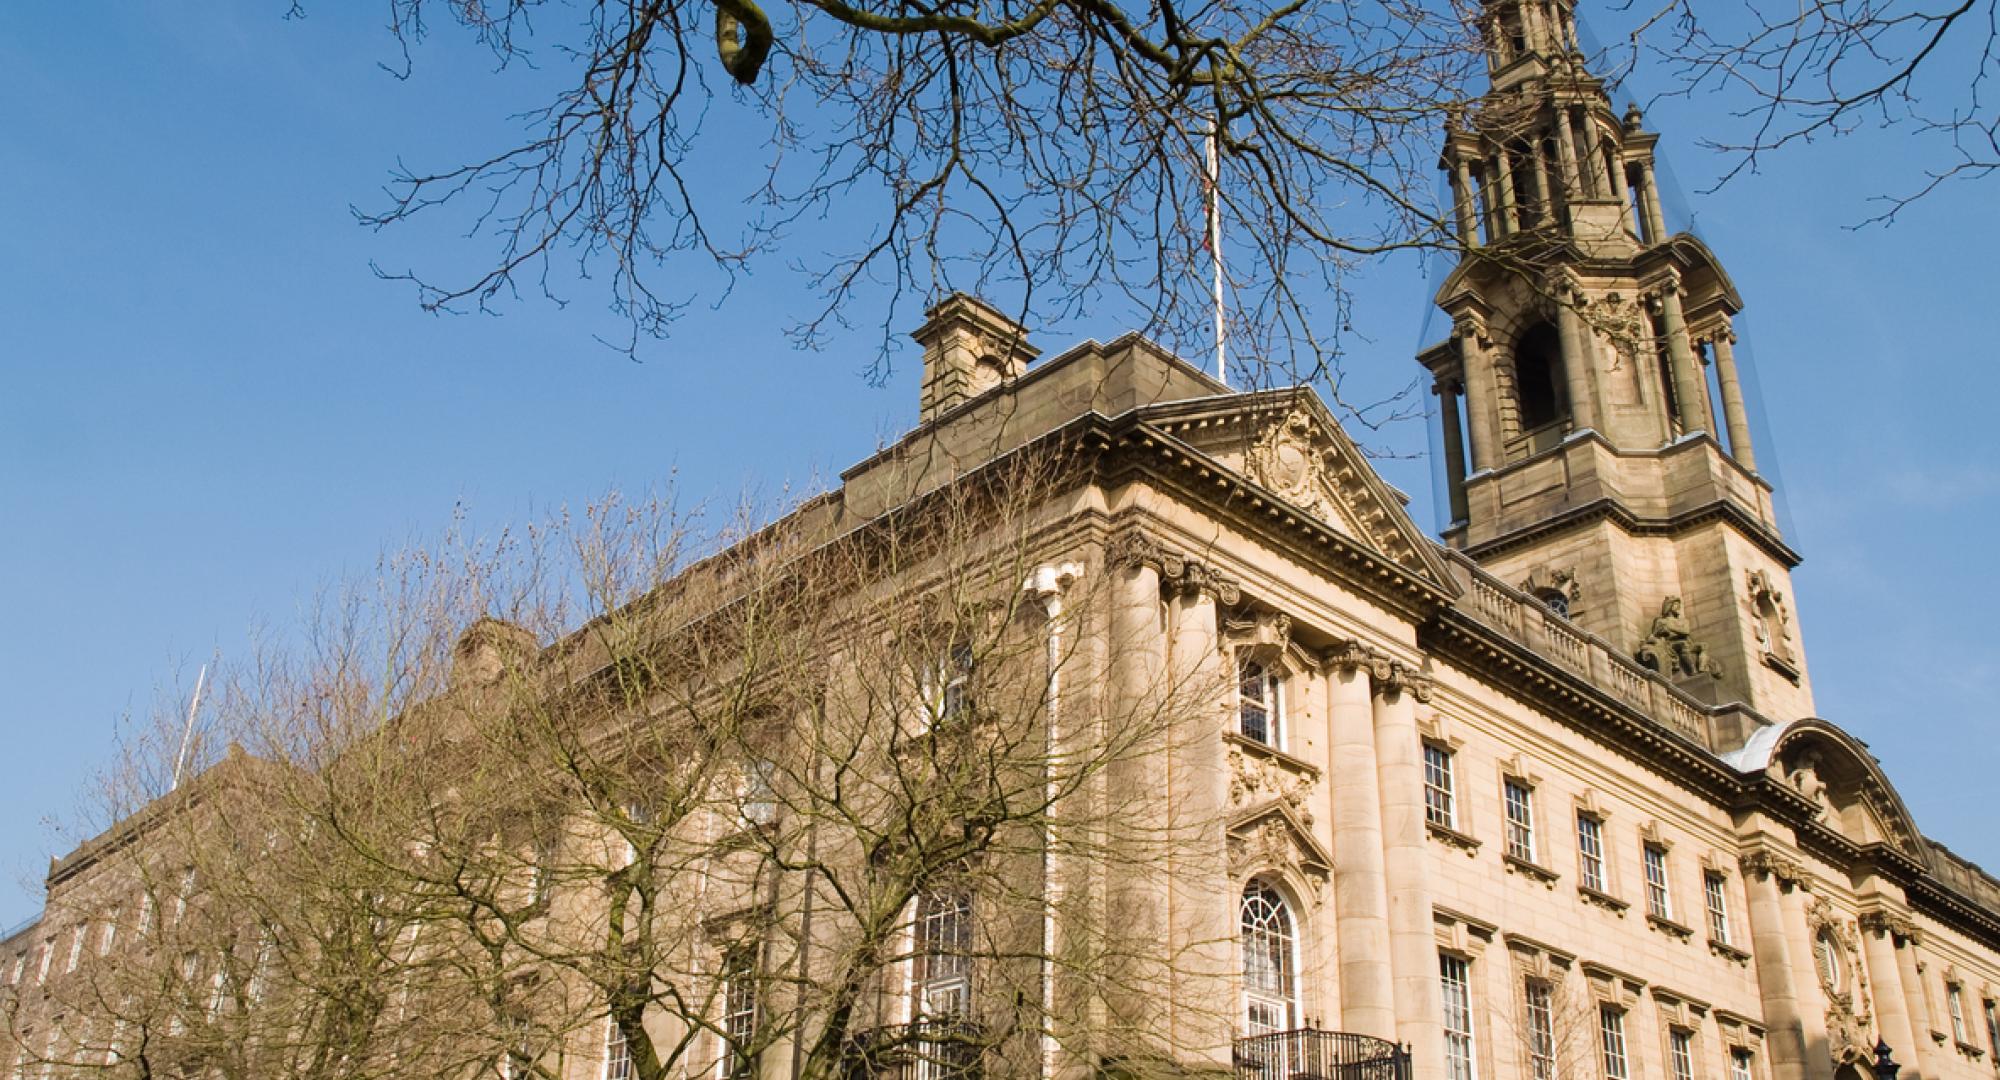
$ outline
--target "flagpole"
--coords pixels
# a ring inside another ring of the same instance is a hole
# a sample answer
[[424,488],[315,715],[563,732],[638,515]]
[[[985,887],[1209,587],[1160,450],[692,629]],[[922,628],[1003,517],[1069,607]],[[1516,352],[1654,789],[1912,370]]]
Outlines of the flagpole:
[[1224,306],[1224,273],[1221,243],[1221,214],[1219,192],[1219,157],[1217,124],[1212,118],[1208,126],[1206,145],[1207,238],[1212,260],[1216,379],[1227,386],[1226,357],[1226,326]]

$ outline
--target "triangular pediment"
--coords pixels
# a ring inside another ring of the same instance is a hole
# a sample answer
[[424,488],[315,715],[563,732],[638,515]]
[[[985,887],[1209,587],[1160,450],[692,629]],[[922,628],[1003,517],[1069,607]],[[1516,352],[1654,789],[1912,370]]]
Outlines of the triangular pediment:
[[1217,463],[1281,504],[1329,528],[1380,557],[1452,591],[1448,572],[1430,539],[1407,514],[1404,497],[1383,481],[1316,394],[1303,387],[1179,403],[1147,410],[1146,420]]
[[1290,870],[1315,883],[1324,883],[1333,871],[1333,860],[1323,846],[1316,841],[1294,808],[1285,800],[1278,798],[1248,809],[1230,819],[1227,828],[1230,871],[1238,877],[1267,870]]

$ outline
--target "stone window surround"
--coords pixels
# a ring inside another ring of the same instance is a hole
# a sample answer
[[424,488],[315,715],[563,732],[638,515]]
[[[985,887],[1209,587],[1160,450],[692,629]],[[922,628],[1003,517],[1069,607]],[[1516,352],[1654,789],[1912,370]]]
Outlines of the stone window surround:
[[1516,753],[1499,761],[1498,769],[1501,789],[1502,828],[1511,830],[1512,822],[1507,809],[1507,786],[1514,785],[1525,790],[1527,799],[1530,858],[1522,858],[1510,850],[1511,845],[1503,843],[1502,852],[1503,863],[1509,872],[1522,874],[1552,889],[1561,876],[1550,864],[1550,848],[1546,818],[1539,796],[1543,778],[1534,771],[1531,761],[1522,754]]
[[[1579,865],[1578,890],[1583,899],[1622,916],[1630,903],[1616,895],[1617,877],[1609,843],[1606,838],[1606,828],[1611,812],[1593,790],[1586,789],[1575,801],[1575,820],[1572,827],[1576,835]],[[1587,876],[1582,869],[1582,822],[1585,818],[1597,824],[1596,838],[1598,849],[1597,856],[1602,888],[1587,885]]]
[[[1649,820],[1640,826],[1643,884],[1647,891],[1647,923],[1654,929],[1684,940],[1692,939],[1694,930],[1680,921],[1674,886],[1671,852],[1674,846],[1674,840],[1667,836],[1657,820]],[[1658,911],[1654,910],[1652,892],[1653,884],[1645,870],[1645,865],[1651,852],[1659,852],[1663,901]]]
[[[1451,819],[1447,825],[1432,820],[1428,811],[1425,816],[1427,831],[1430,836],[1465,851],[1469,857],[1475,855],[1482,842],[1472,835],[1470,809],[1461,775],[1459,756],[1466,742],[1452,733],[1446,718],[1434,711],[1418,715],[1418,726],[1421,742],[1426,751],[1435,750],[1447,755]],[[1427,796],[1431,786],[1426,769],[1425,785]]]

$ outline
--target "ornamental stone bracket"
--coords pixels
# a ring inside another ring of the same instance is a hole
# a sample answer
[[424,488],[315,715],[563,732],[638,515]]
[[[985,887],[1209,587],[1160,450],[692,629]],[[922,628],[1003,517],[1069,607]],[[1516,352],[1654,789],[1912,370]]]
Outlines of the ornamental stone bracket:
[[1227,756],[1230,779],[1230,804],[1233,811],[1245,811],[1275,801],[1288,808],[1302,826],[1309,829],[1314,822],[1308,801],[1319,779],[1319,771],[1303,762],[1240,738],[1230,738]]
[[1161,544],[1142,530],[1131,529],[1115,536],[1110,544],[1109,563],[1119,567],[1142,566],[1150,567],[1159,573],[1163,591],[1176,595],[1205,595],[1226,606],[1234,606],[1242,600],[1240,583],[1236,579],[1205,563]]
[[1739,858],[1739,866],[1747,876],[1774,878],[1781,886],[1788,886],[1810,891],[1810,879],[1801,862],[1787,855],[1769,850],[1759,850],[1746,853]]
[[1914,921],[1905,915],[1889,910],[1880,908],[1864,912],[1859,916],[1858,925],[1863,932],[1880,935],[1890,935],[1892,944],[1900,946],[1916,943],[1920,940],[1920,932]]

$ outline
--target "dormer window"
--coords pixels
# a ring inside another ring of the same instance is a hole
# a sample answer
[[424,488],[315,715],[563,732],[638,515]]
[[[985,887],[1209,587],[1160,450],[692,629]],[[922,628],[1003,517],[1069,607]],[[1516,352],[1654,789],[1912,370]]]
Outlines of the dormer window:
[[1243,737],[1275,749],[1284,749],[1284,681],[1282,675],[1268,664],[1251,656],[1238,654],[1238,731]]

